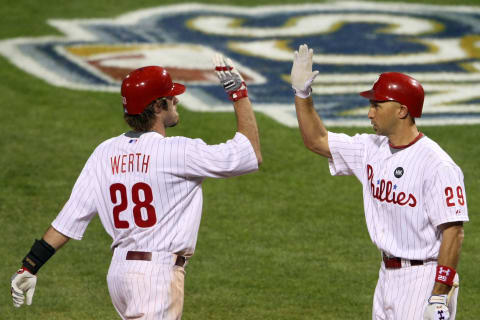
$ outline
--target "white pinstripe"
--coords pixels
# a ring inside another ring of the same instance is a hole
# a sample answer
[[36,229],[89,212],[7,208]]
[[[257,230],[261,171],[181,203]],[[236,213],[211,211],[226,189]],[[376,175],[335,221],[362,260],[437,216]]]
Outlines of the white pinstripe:
[[[437,263],[433,261],[423,265],[397,269],[386,269],[383,261],[379,273],[379,277],[375,291],[372,315],[372,320],[422,320],[423,316],[424,308],[433,288],[434,283],[432,280],[435,276]],[[450,319],[455,319],[456,314],[458,293],[459,289],[456,289],[450,301],[449,307],[450,315]],[[455,282],[459,282],[458,273],[455,278]]]
[[128,250],[122,249],[116,249],[114,252],[111,265],[107,277],[107,281],[112,301],[117,311],[123,319],[159,319],[174,320],[181,319],[183,304],[183,298],[184,278],[185,272],[183,267],[175,266],[174,263],[176,256],[170,253],[154,252],[151,261],[126,260],[125,258]]
[[[409,147],[398,151],[392,151],[388,143],[388,138],[383,136],[362,134],[351,137],[344,134],[328,133],[329,146],[332,156],[329,162],[331,175],[355,175],[363,185],[364,208],[367,227],[372,241],[379,249],[389,255],[411,260],[437,260],[442,238],[436,228],[441,224],[454,221],[468,221],[466,197],[462,171],[447,154],[433,141],[425,136]],[[424,307],[433,287],[435,272],[434,263],[429,265],[408,267],[395,270],[381,269],[374,300],[373,319],[422,319]],[[447,188],[452,188],[454,197],[448,199]],[[461,198],[456,193],[457,188],[461,189]]]
[[[194,253],[202,211],[202,196],[201,183],[206,177],[223,178],[249,173],[258,170],[258,163],[252,146],[247,138],[238,131],[233,139],[218,145],[208,145],[201,140],[182,137],[167,138],[155,132],[147,132],[136,138],[132,138],[124,134],[106,141],[97,147],[88,160],[75,185],[69,200],[52,224],[55,229],[71,238],[80,240],[88,224],[97,212],[106,231],[113,239],[111,248],[115,249],[107,278],[108,285],[114,306],[123,319],[180,319],[183,306],[183,291],[184,269],[174,265],[174,253],[190,257]],[[128,250],[152,252],[154,256],[153,261],[124,260]],[[118,211],[116,226],[114,217],[115,207]],[[147,198],[151,189],[152,199]],[[155,208],[152,215],[150,207]]]

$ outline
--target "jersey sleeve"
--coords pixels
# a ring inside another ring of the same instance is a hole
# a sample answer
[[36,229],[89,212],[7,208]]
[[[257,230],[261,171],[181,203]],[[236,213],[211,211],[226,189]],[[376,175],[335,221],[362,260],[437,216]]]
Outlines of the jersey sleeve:
[[55,219],[52,223],[52,227],[64,235],[77,240],[81,240],[88,225],[97,212],[97,209],[95,203],[97,187],[97,182],[94,169],[94,155],[92,155],[87,162],[75,184],[69,199]]
[[185,163],[186,175],[192,177],[203,177],[222,178],[236,176],[252,172],[258,170],[258,162],[253,148],[249,140],[241,133],[237,132],[233,139],[227,141],[227,142],[215,145],[209,145],[200,139],[189,140],[186,146],[186,161]]
[[437,168],[431,178],[426,180],[424,187],[425,199],[425,207],[429,218],[434,226],[438,226],[444,223],[462,221],[468,221],[467,201],[466,196],[463,174],[459,167],[455,165],[447,165]]
[[363,164],[365,156],[365,143],[362,135],[349,136],[345,134],[341,134],[328,132],[328,141],[330,152],[332,156],[329,160],[329,167],[331,175],[350,175],[354,174],[358,175],[363,169]]

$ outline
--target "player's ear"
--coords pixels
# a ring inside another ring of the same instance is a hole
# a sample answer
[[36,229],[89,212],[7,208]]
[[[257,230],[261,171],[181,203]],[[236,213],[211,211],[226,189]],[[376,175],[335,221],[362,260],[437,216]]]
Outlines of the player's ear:
[[154,109],[155,113],[159,113],[163,110],[168,110],[168,104],[165,98],[160,98],[155,101]]
[[401,104],[400,107],[399,112],[398,110],[398,115],[400,119],[406,119],[409,114],[409,112],[407,106]]
[[160,101],[160,105],[163,110],[168,110],[168,103],[166,98],[161,98]]

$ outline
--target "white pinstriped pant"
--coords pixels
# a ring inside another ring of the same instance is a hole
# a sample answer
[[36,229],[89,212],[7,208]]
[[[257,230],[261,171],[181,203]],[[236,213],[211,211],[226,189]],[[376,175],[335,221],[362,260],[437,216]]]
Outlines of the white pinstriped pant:
[[[433,288],[436,271],[437,261],[432,261],[423,265],[413,266],[396,269],[386,269],[383,261],[379,273],[379,277],[375,291],[373,305],[372,320],[423,320],[424,309],[431,294]],[[451,314],[450,320],[454,320],[456,315],[458,287],[452,296],[448,306]],[[455,277],[455,281],[459,282],[458,273]]]
[[152,261],[134,260],[126,260],[126,250],[116,248],[114,252],[108,273],[107,278],[108,287],[113,305],[123,320],[131,319],[154,320],[180,320],[182,316],[184,295],[184,279],[185,273],[184,268],[175,265],[176,255],[169,253],[152,252]]

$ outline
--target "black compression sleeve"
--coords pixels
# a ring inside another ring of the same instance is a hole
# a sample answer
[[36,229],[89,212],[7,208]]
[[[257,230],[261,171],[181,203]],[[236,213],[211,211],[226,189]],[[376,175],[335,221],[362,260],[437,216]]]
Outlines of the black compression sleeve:
[[45,241],[43,239],[39,240],[35,240],[35,241],[29,253],[25,257],[22,262],[24,267],[26,268],[34,274],[36,274],[43,264],[47,262],[50,257],[55,253],[55,249]]

